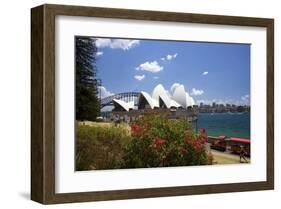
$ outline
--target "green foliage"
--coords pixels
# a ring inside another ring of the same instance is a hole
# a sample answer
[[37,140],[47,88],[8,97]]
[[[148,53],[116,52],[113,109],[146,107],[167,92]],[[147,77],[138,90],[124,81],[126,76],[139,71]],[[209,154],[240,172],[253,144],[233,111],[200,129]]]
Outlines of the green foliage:
[[97,122],[95,126],[83,125],[77,125],[76,136],[76,170],[108,169],[125,168],[141,168],[158,167],[177,166],[200,165],[212,164],[213,159],[212,154],[207,152],[205,148],[205,144],[207,136],[203,128],[199,133],[195,133],[192,128],[190,123],[186,120],[173,120],[160,115],[146,115],[129,126],[128,124],[121,124],[116,126],[112,125],[97,125]]
[[129,133],[125,126],[120,125],[118,126],[98,126],[80,125],[79,126],[77,122],[76,129],[76,170],[82,170],[105,169],[112,169],[121,168],[123,152],[122,153],[122,148],[130,139]]
[[194,133],[189,122],[186,120],[172,120],[160,115],[148,115],[131,125],[133,139],[126,145],[124,153],[124,163],[123,167],[127,168],[148,167],[184,166],[191,165],[199,165],[208,164],[208,157],[205,149],[206,135],[203,131],[198,134]]
[[95,44],[95,40],[91,38],[85,37],[75,37],[75,56],[76,78],[76,120],[90,120],[94,121],[100,113],[100,104],[99,100],[97,96],[97,83],[96,76],[97,70],[95,64],[96,60],[95,56],[97,51]]

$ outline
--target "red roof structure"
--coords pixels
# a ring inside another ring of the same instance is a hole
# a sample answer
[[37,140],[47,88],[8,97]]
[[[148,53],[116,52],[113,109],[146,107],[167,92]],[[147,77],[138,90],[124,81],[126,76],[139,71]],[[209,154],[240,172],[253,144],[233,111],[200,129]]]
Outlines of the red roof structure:
[[246,143],[250,143],[250,140],[249,139],[239,138],[232,137],[231,136],[230,141],[239,142]]

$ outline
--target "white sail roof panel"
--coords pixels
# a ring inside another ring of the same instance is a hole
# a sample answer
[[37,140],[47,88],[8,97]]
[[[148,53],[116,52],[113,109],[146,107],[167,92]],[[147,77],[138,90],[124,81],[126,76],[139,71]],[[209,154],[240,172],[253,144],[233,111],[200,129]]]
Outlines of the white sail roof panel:
[[113,102],[118,104],[119,105],[124,109],[127,111],[129,111],[129,110],[134,108],[134,102],[133,101],[131,102],[127,102],[117,99],[113,99]]

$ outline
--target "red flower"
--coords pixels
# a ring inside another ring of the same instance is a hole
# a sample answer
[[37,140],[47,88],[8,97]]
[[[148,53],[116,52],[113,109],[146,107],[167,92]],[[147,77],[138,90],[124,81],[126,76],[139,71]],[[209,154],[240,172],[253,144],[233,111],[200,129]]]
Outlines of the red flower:
[[203,143],[204,143],[208,141],[208,136],[205,128],[201,128],[200,131],[202,138],[201,136],[202,142]]
[[204,128],[200,128],[200,132],[202,133],[206,133],[206,129]]
[[160,136],[159,138],[158,136],[154,138],[154,143],[157,149],[159,149],[162,145],[166,143],[166,141],[165,140],[160,138]]
[[191,140],[185,140],[185,143],[189,145],[197,152],[200,152],[198,151],[202,150],[203,147],[206,141],[205,142],[205,137],[201,135],[197,135],[196,138],[197,139]]
[[143,128],[137,124],[133,124],[131,127],[132,132],[132,136],[140,136],[142,134],[143,130]]

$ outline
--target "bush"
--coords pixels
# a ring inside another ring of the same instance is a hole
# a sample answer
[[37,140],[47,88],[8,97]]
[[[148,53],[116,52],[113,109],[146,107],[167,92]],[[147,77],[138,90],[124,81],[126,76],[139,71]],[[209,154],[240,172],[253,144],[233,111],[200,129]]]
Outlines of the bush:
[[163,115],[146,115],[129,126],[128,124],[119,124],[115,126],[113,124],[95,123],[86,123],[90,125],[85,125],[77,123],[76,134],[76,170],[110,169],[131,168],[141,168],[158,167],[177,166],[200,165],[212,164],[213,160],[212,154],[207,152],[204,145],[207,139],[206,131],[202,128],[198,134],[194,132],[191,125],[187,120],[181,119],[176,120],[170,119]]
[[80,171],[82,170],[105,169],[112,169],[121,168],[122,162],[123,153],[122,148],[127,142],[130,138],[129,132],[125,125],[113,126],[101,126],[79,125],[77,122],[76,135],[76,170]]
[[200,165],[208,164],[208,157],[204,145],[207,139],[205,129],[201,129],[198,134],[194,133],[191,124],[187,120],[181,119],[175,120],[169,119],[163,115],[146,115],[131,125],[131,134],[132,138],[124,148],[123,165],[124,168],[156,167],[177,166]]

